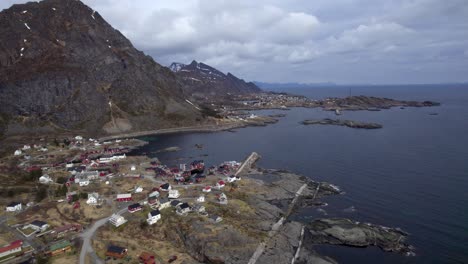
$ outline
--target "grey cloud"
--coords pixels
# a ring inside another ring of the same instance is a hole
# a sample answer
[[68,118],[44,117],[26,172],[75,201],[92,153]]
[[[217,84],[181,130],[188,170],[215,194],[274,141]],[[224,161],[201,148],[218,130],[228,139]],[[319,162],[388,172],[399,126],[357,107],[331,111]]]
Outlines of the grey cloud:
[[[134,1],[122,0],[83,0],[130,39],[136,46],[166,65],[173,61],[188,62],[194,59],[202,61],[250,80],[316,82],[329,81],[359,83],[368,82],[376,83],[431,82],[466,81],[468,69],[468,22],[468,2],[464,0],[397,0],[393,1],[375,0],[343,0],[339,1],[319,0],[293,0],[289,1],[273,0],[242,1],[180,0],[163,1],[145,0]],[[23,0],[2,0],[0,8],[5,8],[14,3],[26,2]]]

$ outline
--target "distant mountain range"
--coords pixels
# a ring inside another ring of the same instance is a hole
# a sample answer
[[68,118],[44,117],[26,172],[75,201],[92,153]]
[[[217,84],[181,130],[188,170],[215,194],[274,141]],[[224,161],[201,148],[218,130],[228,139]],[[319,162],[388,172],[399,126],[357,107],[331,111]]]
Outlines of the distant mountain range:
[[260,92],[261,90],[258,86],[251,82],[246,82],[243,80],[238,78],[230,73],[225,74],[218,70],[208,65],[194,60],[189,64],[175,63],[177,62],[172,63],[169,67],[183,84],[183,90],[188,94],[195,97],[218,96],[225,96],[231,94],[240,94]]
[[317,83],[274,83],[260,82],[254,81],[255,84],[262,89],[266,89],[267,90],[271,89],[292,88],[304,88],[323,87],[330,87],[337,86],[337,84],[331,82]]

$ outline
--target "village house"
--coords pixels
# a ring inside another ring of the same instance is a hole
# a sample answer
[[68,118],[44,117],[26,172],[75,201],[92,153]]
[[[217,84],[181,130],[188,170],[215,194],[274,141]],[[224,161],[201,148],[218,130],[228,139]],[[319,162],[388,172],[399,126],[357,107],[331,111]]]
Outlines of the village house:
[[80,232],[82,229],[81,225],[75,224],[69,224],[67,225],[61,226],[54,229],[51,233],[52,234],[57,238],[64,237],[67,233],[72,232]]
[[183,204],[179,204],[176,209],[176,213],[180,215],[185,215],[191,211],[191,209],[188,203],[181,203]]
[[171,190],[172,188],[170,184],[168,183],[164,183],[166,184],[162,184],[160,187],[160,190],[163,191],[167,192]]
[[205,193],[210,192],[211,192],[212,187],[211,186],[207,186],[203,188],[202,192],[207,192]]
[[141,186],[135,186],[134,191],[134,193],[141,193],[143,191],[143,187]]
[[152,225],[156,223],[160,218],[161,220],[161,215],[159,210],[155,209],[157,210],[152,210],[152,211],[148,213],[147,223],[150,225]]
[[160,202],[160,204],[159,209],[161,210],[167,208],[171,206],[171,202],[168,198],[164,197],[162,198],[161,198],[159,202]]
[[111,245],[107,248],[106,254],[104,255],[114,258],[119,258],[119,259],[123,258],[127,255],[128,251],[126,248],[121,247],[117,246]]
[[141,264],[156,264],[155,257],[155,256],[147,252],[142,252],[139,257],[139,259],[138,259]]
[[100,174],[99,171],[95,170],[96,171],[82,171],[78,173],[77,173],[75,177],[81,178],[89,180],[94,180],[98,179]]
[[203,205],[199,204],[195,204],[192,208],[192,211],[199,213],[205,212],[205,207]]
[[24,145],[22,149],[23,150],[30,150],[31,148],[31,146],[29,145]]
[[208,218],[214,223],[218,223],[222,221],[223,220],[222,217],[215,215],[213,215]]
[[228,202],[227,196],[223,193],[222,193],[218,195],[217,196],[218,202],[221,204],[227,204]]
[[132,204],[128,206],[128,210],[131,214],[132,213],[142,210],[142,207],[140,203],[134,203],[136,204]]
[[18,150],[15,150],[14,154],[15,156],[19,156],[22,155],[22,151],[20,149],[16,149]]
[[39,177],[39,183],[44,184],[49,184],[54,182],[52,178],[49,175],[45,174],[46,175],[41,175],[43,176]]
[[99,199],[99,194],[96,192],[91,192],[93,193],[88,193],[88,198],[86,202],[89,205],[99,205],[101,201],[101,199]]
[[205,197],[206,196],[202,195],[197,198],[197,202],[201,203],[205,202]]
[[182,203],[183,202],[181,202],[178,200],[172,200],[171,202],[170,200],[170,204],[172,207],[176,207]]
[[160,204],[158,199],[155,197],[149,197],[147,202],[148,204],[152,209],[159,208]]
[[156,197],[156,198],[160,196],[160,193],[156,190],[153,191],[148,194],[148,197]]
[[6,210],[7,212],[11,212],[20,211],[22,210],[22,206],[21,202],[11,202],[11,203],[7,205]]
[[63,240],[56,243],[52,244],[46,252],[46,254],[52,257],[63,253],[68,252],[72,250],[72,246],[69,240]]
[[117,214],[113,214],[109,219],[109,222],[116,227],[118,227],[126,223],[128,221],[122,216]]
[[32,228],[33,230],[42,232],[46,230],[50,227],[46,222],[38,220],[34,220],[34,221],[22,228],[24,229],[28,228]]
[[217,182],[216,185],[217,188],[220,189],[224,187],[225,187],[225,182],[221,180]]
[[178,190],[170,190],[168,196],[169,199],[176,199],[180,197],[180,194]]
[[75,178],[75,183],[78,183],[80,187],[87,186],[89,185],[90,181],[86,178],[77,178],[79,177]]
[[18,241],[14,241],[7,245],[1,247],[0,250],[0,258],[1,258],[17,253],[21,252],[22,248],[23,242],[22,240],[16,240]]
[[117,194],[116,201],[121,202],[125,202],[132,201],[132,194],[128,193],[124,194]]

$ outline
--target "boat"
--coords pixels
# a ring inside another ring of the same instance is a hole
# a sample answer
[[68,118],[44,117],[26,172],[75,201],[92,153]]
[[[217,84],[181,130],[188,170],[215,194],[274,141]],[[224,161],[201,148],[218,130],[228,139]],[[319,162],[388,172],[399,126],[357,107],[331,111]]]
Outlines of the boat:
[[337,115],[341,115],[341,113],[339,109],[335,109],[335,114]]

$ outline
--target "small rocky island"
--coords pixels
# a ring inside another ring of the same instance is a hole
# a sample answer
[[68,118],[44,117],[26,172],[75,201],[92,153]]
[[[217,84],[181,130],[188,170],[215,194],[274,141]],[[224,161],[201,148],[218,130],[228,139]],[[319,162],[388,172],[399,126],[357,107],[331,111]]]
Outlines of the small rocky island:
[[319,219],[315,220],[308,225],[308,230],[311,236],[308,238],[312,244],[330,244],[360,247],[376,246],[387,252],[398,252],[407,255],[413,255],[413,247],[405,243],[404,242],[408,234],[398,228],[393,228],[367,223],[363,223],[341,218],[331,218],[329,219]]
[[331,125],[344,126],[352,128],[365,129],[378,129],[383,127],[382,125],[375,123],[369,123],[357,121],[347,120],[334,119],[324,118],[326,119],[316,120],[305,120],[301,122],[301,124],[306,125]]

